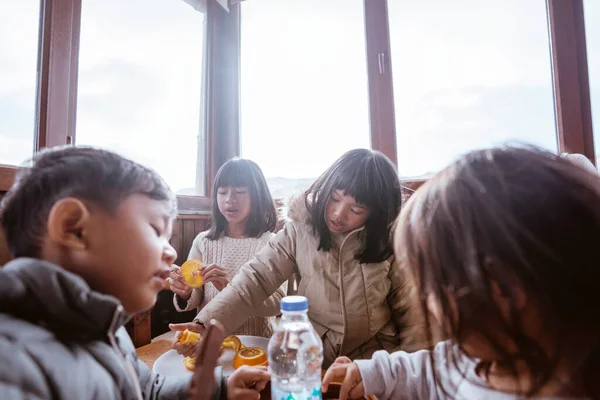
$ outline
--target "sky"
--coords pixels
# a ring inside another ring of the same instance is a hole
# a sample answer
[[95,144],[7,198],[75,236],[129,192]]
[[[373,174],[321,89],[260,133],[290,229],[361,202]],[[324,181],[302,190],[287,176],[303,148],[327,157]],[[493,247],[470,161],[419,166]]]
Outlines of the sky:
[[[453,0],[388,0],[396,117],[399,175],[407,178],[433,174],[466,151],[510,141],[526,141],[556,151],[556,141],[545,0]],[[241,155],[257,162],[268,178],[315,178],[346,150],[370,146],[368,89],[365,50],[363,0],[248,0],[242,3],[241,96]],[[196,180],[197,147],[200,122],[201,69],[203,50],[203,15],[181,0],[83,0],[77,118],[77,143],[105,147],[157,169],[175,191],[190,191]],[[32,155],[37,52],[39,0],[0,0],[0,164],[19,164]],[[600,20],[600,2],[589,0],[585,1],[588,54],[594,123],[600,124],[600,64],[600,27],[590,22]]]

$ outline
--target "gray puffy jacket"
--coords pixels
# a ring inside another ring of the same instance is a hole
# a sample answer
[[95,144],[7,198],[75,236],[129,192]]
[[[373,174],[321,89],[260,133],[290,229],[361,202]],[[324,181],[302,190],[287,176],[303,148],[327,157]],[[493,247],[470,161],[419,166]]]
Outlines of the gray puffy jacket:
[[[120,302],[113,297],[95,292],[79,277],[49,263],[34,259],[17,259],[0,268],[0,399],[137,399],[186,399],[190,380],[183,377],[167,377],[155,374],[143,363],[137,359],[134,347],[123,325],[129,317],[124,313]],[[223,376],[217,376],[218,389],[215,398],[222,398]]]

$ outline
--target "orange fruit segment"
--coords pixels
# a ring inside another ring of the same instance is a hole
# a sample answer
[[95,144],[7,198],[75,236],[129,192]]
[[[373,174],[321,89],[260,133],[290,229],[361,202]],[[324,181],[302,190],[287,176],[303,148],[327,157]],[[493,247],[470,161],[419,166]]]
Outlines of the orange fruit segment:
[[200,339],[200,334],[195,332],[192,332],[186,329],[182,334],[182,335],[179,341],[182,344],[195,343],[199,341]]
[[235,356],[233,362],[233,367],[237,369],[244,365],[251,366],[266,366],[268,363],[267,355],[263,349],[256,347],[248,347],[239,350]]
[[200,273],[204,264],[200,260],[190,259],[183,263],[180,268],[180,272],[189,287],[194,288],[199,288],[203,286],[204,282],[202,277]]
[[193,371],[195,370],[195,366],[196,360],[194,357],[186,357],[183,362],[184,365],[188,370]]
[[222,349],[231,349],[235,351],[236,353],[241,349],[243,345],[238,337],[234,335],[229,335],[231,336],[226,337],[222,343],[221,346]]

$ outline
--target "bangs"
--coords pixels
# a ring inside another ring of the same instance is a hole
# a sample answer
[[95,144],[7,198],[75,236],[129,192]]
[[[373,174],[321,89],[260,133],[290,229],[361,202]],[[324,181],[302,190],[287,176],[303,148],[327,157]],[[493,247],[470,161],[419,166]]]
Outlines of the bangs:
[[241,158],[227,163],[222,168],[215,179],[215,189],[222,187],[248,187],[252,186],[252,182],[254,181],[251,168]]
[[357,163],[353,163],[349,165],[339,165],[339,173],[330,174],[330,182],[326,183],[325,192],[330,195],[332,191],[339,190],[345,195],[353,196],[357,203],[363,204],[373,210],[384,206],[389,191],[389,184],[385,182],[384,173],[378,169],[376,164],[367,159]]

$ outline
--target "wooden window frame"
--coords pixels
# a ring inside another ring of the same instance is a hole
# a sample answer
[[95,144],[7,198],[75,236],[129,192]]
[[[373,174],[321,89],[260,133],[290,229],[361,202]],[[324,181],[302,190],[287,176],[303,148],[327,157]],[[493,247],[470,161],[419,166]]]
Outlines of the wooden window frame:
[[[207,0],[204,69],[204,168],[205,193],[210,196],[211,184],[220,166],[228,159],[240,154],[240,121],[239,90],[240,62],[240,4],[231,4],[228,12],[224,11],[217,0]],[[35,150],[74,142],[76,117],[78,64],[82,0],[41,0],[40,37],[35,139]],[[583,0],[547,0],[549,29],[551,42],[558,147],[560,152],[576,152],[584,154],[595,164],[595,159],[586,50]],[[368,74],[371,147],[380,151],[397,164],[396,126],[392,74],[392,57],[390,46],[388,9],[386,0],[364,0],[367,70]],[[182,214],[202,214],[208,211],[211,203],[203,196],[178,196]],[[0,165],[0,191],[7,191],[14,179],[16,167]]]

